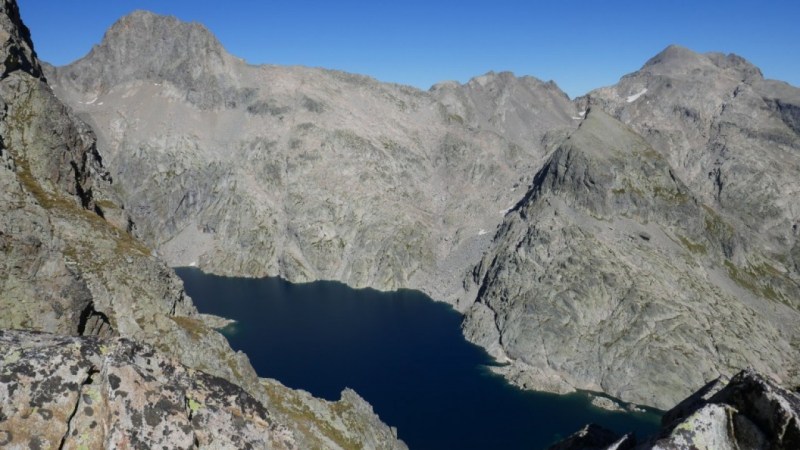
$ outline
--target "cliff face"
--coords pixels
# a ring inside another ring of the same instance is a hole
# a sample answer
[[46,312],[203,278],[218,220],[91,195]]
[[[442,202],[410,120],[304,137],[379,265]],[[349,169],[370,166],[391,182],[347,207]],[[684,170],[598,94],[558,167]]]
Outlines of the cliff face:
[[[53,399],[62,413],[74,405],[81,388],[79,378],[93,371],[109,377],[107,361],[96,348],[114,348],[114,363],[132,370],[143,369],[138,360],[124,361],[125,356],[141,351],[160,359],[166,365],[192,371],[192,382],[219,377],[242,387],[262,405],[241,411],[255,430],[285,428],[287,435],[279,441],[291,446],[327,442],[330,448],[356,441],[368,447],[401,447],[389,428],[384,425],[349,392],[343,403],[359,405],[350,417],[363,428],[330,423],[340,416],[335,404],[306,398],[306,403],[314,401],[314,413],[297,419],[285,412],[275,412],[266,420],[259,411],[273,399],[299,395],[281,385],[261,383],[244,355],[233,352],[223,337],[206,325],[183,290],[181,281],[151,250],[128,233],[134,226],[114,194],[113,178],[103,166],[93,132],[57,99],[47,84],[14,0],[4,0],[0,12],[3,69],[0,75],[0,160],[0,252],[0,329],[22,329],[46,332],[54,335],[5,334],[0,346],[0,366],[5,390],[0,397],[2,433],[33,438],[34,429],[17,428],[18,420],[30,420],[36,405],[37,382],[58,384],[71,400]],[[54,438],[68,426],[101,440],[87,420],[80,419],[75,428],[68,424],[68,414],[46,418]],[[71,360],[81,369],[68,380],[58,373],[58,361]],[[77,346],[66,355],[52,348],[59,342]],[[230,431],[232,416],[223,414],[214,418]],[[26,405],[16,395],[27,389],[33,396]],[[22,368],[39,364],[52,366],[34,373]],[[156,443],[151,436],[138,436],[151,446]],[[349,441],[331,440],[331,431]],[[9,374],[15,375],[15,388],[11,388]],[[85,340],[63,336],[96,336]],[[43,354],[36,356],[32,349],[41,347]],[[264,435],[262,443],[271,440],[271,435]],[[102,386],[110,378],[98,378]],[[236,404],[227,409],[235,414]],[[121,346],[132,350],[117,352]]]
[[[545,154],[546,131],[575,127],[575,107],[554,84],[492,72],[465,85],[443,84],[427,92],[339,72],[298,67],[250,66],[224,52],[211,34],[201,26],[138,11],[116,23],[90,54],[68,66],[47,70],[57,93],[98,130],[105,157],[115,168],[113,175],[142,237],[175,265],[195,264],[206,271],[234,275],[280,275],[292,281],[336,279],[357,287],[422,289],[437,298],[453,300],[461,293],[460,279],[479,258],[491,232],[520,195],[528,175]],[[547,102],[534,112],[529,106]]]
[[592,92],[578,102],[599,106],[630,126],[668,160],[676,173],[705,203],[719,212],[740,233],[745,250],[732,258],[737,268],[733,276],[741,280],[741,285],[798,307],[797,285],[800,280],[798,259],[800,181],[796,175],[800,169],[800,135],[797,125],[797,112],[800,107],[800,89],[778,81],[764,79],[756,67],[737,55],[699,54],[673,45],[650,60],[638,71],[624,77],[617,85]]
[[468,312],[464,325],[465,335],[512,363],[501,370],[519,384],[566,392],[574,388],[603,391],[625,400],[665,408],[689,393],[688,388],[749,364],[787,380],[796,380],[798,351],[792,344],[800,314],[786,304],[749,294],[727,278],[725,268],[741,249],[741,237],[711,208],[706,205],[677,177],[665,159],[634,131],[594,107],[576,130],[553,153],[536,176],[527,196],[508,214],[473,277],[480,289],[475,303]]
[[[597,90],[575,101],[586,116],[579,128],[556,149],[535,176],[532,187],[499,228],[492,245],[467,282],[474,282],[478,293],[464,323],[465,335],[512,363],[501,371],[520,385],[562,391],[578,388],[601,390],[630,401],[665,407],[687,394],[690,387],[749,364],[790,384],[798,384],[800,271],[797,262],[800,139],[795,119],[800,89],[762,77],[758,69],[737,55],[699,54],[673,45],[646,63],[640,71],[623,77],[617,85]],[[627,126],[605,116],[604,110]]]

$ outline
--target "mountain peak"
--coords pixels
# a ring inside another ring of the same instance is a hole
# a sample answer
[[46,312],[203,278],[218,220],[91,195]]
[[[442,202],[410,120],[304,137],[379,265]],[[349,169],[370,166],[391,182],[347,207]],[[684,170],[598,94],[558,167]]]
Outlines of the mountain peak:
[[18,6],[15,1],[3,0],[0,3],[0,54],[2,62],[0,69],[0,79],[4,78],[13,71],[22,70],[37,78],[43,78],[42,71],[30,37],[30,32],[21,19]]
[[155,65],[167,66],[171,64],[190,63],[196,64],[208,59],[215,62],[225,63],[222,61],[227,54],[218,40],[205,26],[195,22],[184,22],[173,16],[164,16],[142,10],[137,10],[123,17],[113,24],[105,34],[101,43],[93,48],[86,58],[103,57],[108,59],[107,63],[118,63],[153,71]]
[[734,54],[726,54],[718,52],[711,52],[702,54],[681,46],[673,44],[667,47],[644,64],[642,71],[659,74],[672,74],[689,73],[697,69],[724,70],[733,70],[740,73],[743,79],[758,78],[763,78],[761,71],[754,65],[741,56]]
[[101,43],[97,45],[83,58],[65,67],[60,81],[71,84],[79,91],[96,95],[118,84],[134,81],[168,82],[185,93],[188,101],[204,109],[241,102],[245,93],[239,92],[235,67],[241,64],[240,60],[229,55],[211,32],[199,23],[184,22],[172,16],[164,16],[145,11],[137,10],[119,20],[106,32]]
[[667,47],[650,59],[644,64],[643,69],[658,70],[662,70],[667,69],[672,70],[699,67],[710,64],[709,60],[701,54],[684,47],[674,44]]
[[213,34],[202,24],[195,22],[185,22],[173,16],[160,15],[146,10],[136,10],[121,18],[111,26],[104,36],[103,41],[100,45],[129,44],[144,42],[155,44],[160,40],[164,44],[170,44],[178,47],[190,45],[211,51],[223,52],[222,46]]

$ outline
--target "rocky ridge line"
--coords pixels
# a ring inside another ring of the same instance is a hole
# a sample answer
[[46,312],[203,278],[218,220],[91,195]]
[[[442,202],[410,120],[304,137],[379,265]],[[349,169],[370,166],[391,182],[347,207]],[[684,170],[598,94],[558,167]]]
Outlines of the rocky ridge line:
[[[298,282],[325,279],[338,279],[352,286],[383,289],[418,288],[438,299],[455,301],[461,290],[460,280],[479,257],[492,231],[524,187],[526,177],[546,152],[548,131],[575,127],[575,108],[555,84],[503,73],[489,73],[463,86],[446,83],[428,92],[335,71],[299,67],[251,66],[225,53],[214,37],[199,26],[140,11],[119,20],[87,57],[65,67],[46,69],[57,93],[98,131],[105,157],[117,170],[113,175],[139,228],[136,232],[175,265],[196,265],[204,270],[224,275],[279,276]],[[208,107],[191,100],[193,94],[215,96],[220,92],[228,93]],[[251,92],[245,99],[234,92],[237,88]],[[214,58],[198,57],[213,48]]]

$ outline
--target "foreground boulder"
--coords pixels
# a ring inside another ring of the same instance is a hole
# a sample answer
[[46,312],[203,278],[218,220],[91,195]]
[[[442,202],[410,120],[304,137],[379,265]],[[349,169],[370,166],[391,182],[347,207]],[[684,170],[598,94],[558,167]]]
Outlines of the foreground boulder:
[[619,436],[596,425],[590,425],[564,440],[552,446],[551,450],[604,449],[743,449],[800,449],[800,395],[783,388],[752,369],[746,369],[737,374],[726,386],[716,379],[663,415],[661,432],[638,444],[632,435]]
[[221,378],[188,368],[155,351],[152,347],[122,338],[103,340],[96,337],[68,337],[50,334],[18,331],[0,331],[0,445],[15,448],[186,448],[212,445],[218,448],[292,448],[294,439],[288,429],[276,425],[264,406],[241,388]]

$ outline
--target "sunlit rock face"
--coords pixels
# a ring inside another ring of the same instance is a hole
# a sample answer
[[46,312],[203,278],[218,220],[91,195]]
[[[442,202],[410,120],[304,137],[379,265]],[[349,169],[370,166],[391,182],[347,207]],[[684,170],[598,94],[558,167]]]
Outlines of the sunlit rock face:
[[530,176],[545,155],[549,132],[575,128],[575,106],[555,84],[505,73],[489,73],[464,84],[442,83],[427,92],[340,72],[300,67],[252,66],[228,54],[203,26],[137,11],[116,23],[88,56],[67,66],[47,70],[57,93],[97,130],[104,157],[115,169],[113,174],[141,238],[153,245],[172,265],[193,265],[218,274],[258,276],[279,275],[293,281],[336,279],[357,287],[421,289],[439,299],[454,301],[462,293],[461,279],[476,261],[505,212],[523,193]]

